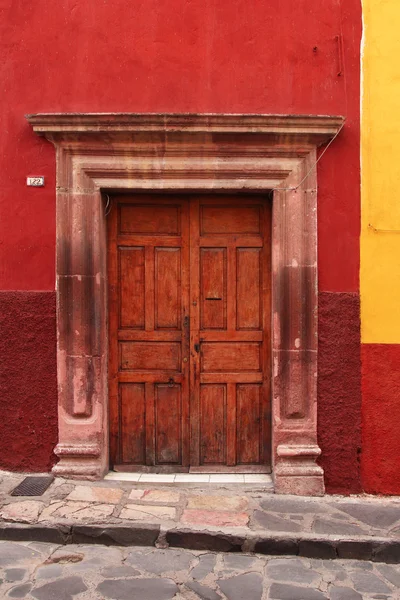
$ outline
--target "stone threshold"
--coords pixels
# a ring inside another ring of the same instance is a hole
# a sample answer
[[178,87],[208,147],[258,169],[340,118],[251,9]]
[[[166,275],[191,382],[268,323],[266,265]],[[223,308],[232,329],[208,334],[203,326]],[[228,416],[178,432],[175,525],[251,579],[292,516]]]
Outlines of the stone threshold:
[[216,474],[216,473],[168,473],[163,474],[136,472],[119,472],[111,471],[103,477],[105,480],[147,483],[185,483],[202,484],[206,483],[211,484],[261,484],[273,492],[273,481],[271,475],[265,474],[247,474],[225,473]]
[[4,523],[0,524],[0,540],[7,541],[40,542],[64,545],[73,544],[97,544],[109,546],[154,546],[158,548],[183,548],[191,550],[203,550],[219,552],[254,553],[277,556],[296,556],[326,560],[339,559],[346,559],[396,564],[400,563],[400,541],[389,538],[379,538],[368,536],[347,539],[343,537],[313,534],[290,535],[277,533],[271,534],[256,531],[232,533],[225,531],[214,531],[179,528],[164,528],[157,524],[111,525],[106,526],[75,524],[71,525],[59,524],[35,524]]

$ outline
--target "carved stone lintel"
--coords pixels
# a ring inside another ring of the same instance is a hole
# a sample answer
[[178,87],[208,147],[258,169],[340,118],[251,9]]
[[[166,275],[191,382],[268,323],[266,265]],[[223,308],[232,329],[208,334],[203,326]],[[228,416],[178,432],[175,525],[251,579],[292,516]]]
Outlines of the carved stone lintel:
[[317,444],[316,393],[317,354],[317,215],[316,148],[331,139],[343,125],[343,117],[322,116],[190,114],[43,114],[27,116],[34,130],[53,142],[57,151],[57,298],[59,413],[59,443],[55,453],[61,458],[53,472],[64,476],[93,479],[102,477],[108,466],[108,447],[107,324],[105,215],[101,190],[224,191],[269,193],[273,189],[272,248],[272,346],[274,363],[272,411],[275,485],[278,493],[312,494],[321,495],[324,489],[322,468],[314,463],[320,452]]

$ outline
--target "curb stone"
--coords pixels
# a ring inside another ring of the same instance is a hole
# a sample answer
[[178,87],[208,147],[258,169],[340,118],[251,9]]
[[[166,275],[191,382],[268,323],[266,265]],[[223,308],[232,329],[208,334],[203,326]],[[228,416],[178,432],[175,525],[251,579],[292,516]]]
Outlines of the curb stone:
[[72,527],[71,538],[70,543],[77,544],[95,544],[123,546],[155,546],[157,540],[160,534],[160,525],[148,525],[131,527],[125,526],[109,526],[105,527],[85,525],[77,525]]
[[47,542],[61,545],[72,544],[100,544],[108,546],[156,546],[158,541],[173,547],[195,550],[206,550],[220,552],[252,552],[269,555],[290,555],[321,559],[347,559],[400,564],[400,541],[387,538],[364,537],[356,540],[325,536],[325,538],[304,534],[300,536],[289,536],[282,534],[261,535],[255,531],[245,535],[237,535],[221,531],[212,531],[177,528],[173,528],[162,531],[159,525],[150,524],[130,525],[59,525],[7,523],[0,523],[0,540],[4,541]]
[[174,547],[181,547],[186,549],[199,550],[210,550],[218,552],[242,552],[246,539],[245,537],[220,532],[200,531],[185,529],[174,529],[166,532],[165,537],[168,544]]
[[72,526],[62,525],[56,525],[52,526],[44,525],[37,525],[33,524],[29,525],[14,523],[11,524],[5,523],[0,524],[0,540],[6,541],[37,542],[41,542],[59,544],[64,544],[71,543],[70,539],[72,530]]

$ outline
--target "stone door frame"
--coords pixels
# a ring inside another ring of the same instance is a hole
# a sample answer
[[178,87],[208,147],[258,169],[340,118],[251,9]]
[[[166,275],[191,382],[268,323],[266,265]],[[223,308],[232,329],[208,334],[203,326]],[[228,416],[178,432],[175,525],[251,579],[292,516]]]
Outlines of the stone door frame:
[[343,117],[313,116],[203,114],[32,114],[27,117],[35,132],[45,137],[56,146],[57,178],[56,239],[57,350],[59,439],[55,452],[60,459],[52,471],[60,476],[84,479],[101,479],[108,470],[108,363],[106,231],[107,192],[122,190],[133,191],[263,193],[273,190],[272,231],[272,415],[273,475],[276,492],[318,496],[324,493],[323,470],[315,461],[321,453],[317,440],[317,189],[315,161],[318,147],[333,138],[343,125]]

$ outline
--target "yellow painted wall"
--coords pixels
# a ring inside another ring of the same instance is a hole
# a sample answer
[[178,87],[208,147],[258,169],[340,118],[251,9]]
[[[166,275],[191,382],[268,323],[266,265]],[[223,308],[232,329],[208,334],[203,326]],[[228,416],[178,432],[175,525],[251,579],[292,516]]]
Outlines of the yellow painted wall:
[[362,54],[362,108],[361,119],[362,189],[361,260],[360,281],[362,341],[366,343],[400,343],[400,0],[363,0],[363,14],[364,30]]

